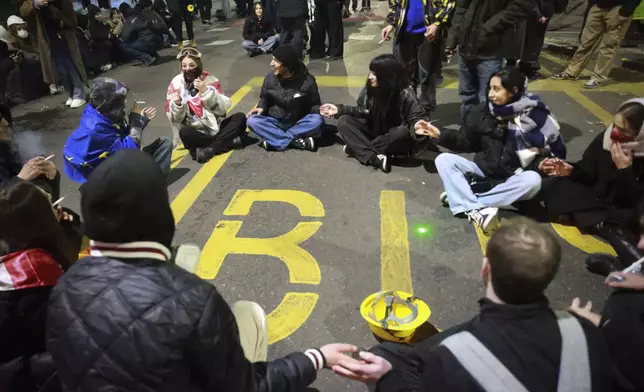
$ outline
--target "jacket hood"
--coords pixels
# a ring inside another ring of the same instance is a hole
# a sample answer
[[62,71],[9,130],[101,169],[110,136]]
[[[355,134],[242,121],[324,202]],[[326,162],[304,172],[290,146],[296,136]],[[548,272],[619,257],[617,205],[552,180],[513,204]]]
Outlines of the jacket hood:
[[[644,123],[640,130],[638,135],[633,142],[621,143],[622,147],[633,151],[633,157],[644,157]],[[609,151],[612,144],[612,140],[610,136],[613,126],[612,121],[607,127],[604,134],[603,143],[603,150]],[[627,104],[632,103],[638,103],[644,107],[644,98],[634,98],[624,102],[618,107],[617,111]]]
[[95,169],[81,188],[81,207],[87,236],[92,240],[117,244],[141,241],[157,242],[167,247],[171,246],[175,228],[174,218],[170,206],[165,177],[158,165],[149,154],[139,150],[127,149],[118,152],[109,158]]
[[90,103],[98,112],[114,121],[122,121],[125,117],[125,102],[129,89],[125,84],[114,79],[101,77],[92,80],[90,92]]

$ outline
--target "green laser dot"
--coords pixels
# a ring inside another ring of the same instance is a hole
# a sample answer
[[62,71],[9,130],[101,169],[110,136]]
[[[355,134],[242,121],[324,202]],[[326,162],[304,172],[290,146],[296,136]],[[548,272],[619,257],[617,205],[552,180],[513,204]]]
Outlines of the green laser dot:
[[426,234],[428,231],[428,229],[423,227],[421,227],[417,229],[417,232],[420,234]]

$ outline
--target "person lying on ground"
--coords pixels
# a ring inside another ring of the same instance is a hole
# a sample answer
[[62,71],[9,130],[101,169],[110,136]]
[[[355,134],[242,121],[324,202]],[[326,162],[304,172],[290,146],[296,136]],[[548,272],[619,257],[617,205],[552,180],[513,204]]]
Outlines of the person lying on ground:
[[613,391],[615,375],[612,371],[613,364],[606,344],[599,331],[588,320],[567,312],[557,312],[551,308],[545,292],[557,273],[561,260],[561,247],[552,233],[537,223],[525,218],[515,218],[493,233],[488,243],[481,270],[486,296],[479,301],[479,313],[472,319],[462,324],[449,328],[434,336],[412,346],[393,343],[383,343],[366,352],[360,352],[362,362],[358,364],[341,362],[332,368],[336,374],[375,385],[379,392],[399,391],[447,391],[476,392],[497,390],[542,392],[561,391]]
[[498,226],[498,209],[510,206],[517,201],[531,199],[537,195],[541,187],[541,178],[538,168],[545,157],[555,156],[564,159],[566,155],[566,149],[559,131],[559,125],[545,104],[535,95],[527,94],[526,78],[514,67],[493,74],[488,83],[488,102],[480,105],[468,113],[460,130],[456,131],[447,129],[440,130],[440,135],[436,143],[457,152],[475,152],[474,160],[470,161],[456,154],[444,153],[436,157],[435,164],[445,188],[440,200],[448,205],[454,216],[463,213],[486,233]]
[[[544,183],[543,196],[549,219],[553,221],[562,221],[571,223],[584,231],[597,234],[609,242],[617,252],[618,258],[613,260],[616,269],[622,269],[639,259],[644,254],[636,248],[637,218],[637,206],[644,194],[644,112],[644,98],[635,98],[627,101],[620,105],[615,114],[612,122],[603,133],[594,138],[585,151],[580,161],[572,164],[559,159],[549,158],[543,164],[544,171],[553,179]],[[586,262],[589,269],[594,272],[606,275],[605,269],[601,267],[606,259],[606,255],[598,254],[589,256]]]
[[148,155],[136,150],[125,150],[117,153],[94,171],[81,190],[81,207],[91,245],[90,256],[73,265],[58,282],[51,295],[47,318],[47,347],[58,367],[63,390],[97,391],[111,389],[122,391],[232,391],[239,392],[300,391],[315,380],[319,369],[337,364],[341,358],[352,363],[358,362],[344,354],[357,351],[354,345],[332,344],[297,353],[267,362],[267,334],[265,314],[259,305],[249,302],[237,303],[230,307],[212,284],[177,266],[181,260],[172,260],[170,250],[175,232],[175,222],[170,206],[165,177],[156,164]]
[[393,55],[383,54],[374,58],[369,65],[370,72],[365,86],[360,93],[356,106],[324,104],[319,108],[322,116],[339,118],[337,129],[345,142],[344,151],[348,156],[353,156],[361,163],[389,172],[391,168],[391,159],[393,155],[408,155],[412,149],[412,144],[427,137],[414,133],[416,128],[426,128],[431,131],[426,114],[409,83],[404,67]]
[[29,182],[33,182],[48,194],[53,201],[60,199],[60,174],[52,161],[43,156],[36,156],[24,162],[12,143],[12,137],[13,133],[12,128],[13,124],[11,112],[8,106],[4,104],[0,104],[0,185],[17,177]]
[[173,144],[178,145],[180,141],[188,151],[193,159],[201,163],[206,162],[215,155],[224,153],[235,147],[243,147],[242,138],[246,132],[246,116],[242,113],[236,113],[227,118],[226,115],[231,106],[231,99],[223,93],[220,82],[216,77],[203,69],[202,54],[195,48],[185,48],[177,56],[180,62],[181,73],[173,78],[167,90],[166,113],[172,125],[174,140]]
[[60,223],[61,211],[52,207],[52,200],[35,185],[19,179],[14,179],[0,185],[0,268],[3,272],[0,276],[0,338],[2,349],[0,355],[0,390],[28,392],[55,392],[60,391],[55,364],[46,350],[45,337],[46,311],[50,294],[58,279],[78,258],[78,250],[67,240]]
[[266,75],[260,93],[260,100],[257,106],[248,113],[248,127],[263,140],[259,145],[268,150],[282,151],[289,147],[297,149],[313,151],[315,147],[314,137],[320,134],[324,119],[319,113],[321,103],[316,80],[301,61],[299,52],[292,45],[280,45],[273,53],[273,58],[271,62],[272,71]]
[[244,40],[242,43],[243,48],[247,51],[250,57],[254,57],[263,54],[271,53],[279,43],[279,37],[276,32],[268,17],[265,17],[262,2],[257,2],[253,4],[254,12],[246,18],[242,32]]
[[121,3],[119,9],[124,18],[124,28],[122,32],[121,37],[123,43],[122,50],[133,60],[139,61],[144,66],[148,66],[153,65],[159,56],[157,51],[163,48],[163,41],[156,33],[149,28],[147,20],[126,3]]
[[149,145],[142,148],[142,134],[149,121],[155,118],[157,109],[150,107],[142,108],[136,100],[128,118],[125,107],[126,99],[129,89],[122,83],[116,80],[108,78],[97,78],[92,81],[90,96],[90,104],[86,106],[77,129],[71,133],[67,140],[63,150],[65,161],[65,172],[74,182],[85,183],[90,174],[103,162],[110,156],[122,149],[141,149],[151,155],[165,174],[169,173],[172,148],[172,140],[168,137],[162,137],[157,139]]

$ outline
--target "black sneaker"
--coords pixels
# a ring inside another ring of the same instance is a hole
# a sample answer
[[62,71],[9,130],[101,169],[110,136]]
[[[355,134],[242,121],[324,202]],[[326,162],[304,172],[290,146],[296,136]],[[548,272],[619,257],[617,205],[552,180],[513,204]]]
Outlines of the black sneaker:
[[212,25],[212,22],[210,20],[206,19],[207,20],[203,20],[202,23],[208,25]]
[[587,270],[591,273],[606,277],[613,272],[618,271],[617,265],[618,261],[617,257],[609,254],[599,253],[595,253],[590,255],[586,258],[585,262]]
[[264,140],[262,140],[259,144],[259,146],[267,151],[273,151],[272,147]]
[[349,146],[345,144],[343,147],[343,152],[348,156],[353,156],[353,153]]
[[381,169],[384,173],[388,173],[391,171],[391,167],[389,162],[389,158],[385,155],[383,154],[379,154],[374,156],[371,160],[371,164],[377,169]]
[[261,55],[263,52],[261,50],[257,49],[252,49],[249,53],[249,57],[253,58],[254,57]]
[[211,147],[206,147],[204,148],[197,148],[196,150],[196,154],[197,162],[200,163],[204,163],[211,159],[214,155],[214,149]]
[[308,137],[306,138],[296,139],[292,141],[291,146],[294,148],[302,150],[314,151],[315,149],[315,142],[313,138],[312,137]]

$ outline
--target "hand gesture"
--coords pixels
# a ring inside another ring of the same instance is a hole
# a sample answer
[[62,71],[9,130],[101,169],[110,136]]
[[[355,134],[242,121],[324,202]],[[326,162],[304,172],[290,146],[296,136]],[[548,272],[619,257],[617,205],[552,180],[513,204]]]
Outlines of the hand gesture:
[[336,116],[338,113],[338,109],[336,105],[328,103],[327,103],[320,106],[320,114],[326,118],[330,118]]
[[265,111],[263,110],[265,109],[256,107],[256,108],[251,109],[247,114],[247,117],[250,117],[254,115],[260,115]]
[[264,42],[264,40],[260,38],[257,43],[258,45],[262,45]]
[[434,41],[436,38],[439,27],[435,24],[431,24],[431,25],[426,27],[425,38],[430,41]]
[[198,78],[194,80],[193,84],[194,86],[199,92],[201,94],[205,93],[207,89],[207,86],[204,81]]
[[347,344],[336,343],[334,344],[329,344],[321,347],[320,350],[324,356],[326,360],[326,367],[331,368],[336,365],[341,361],[346,361],[350,363],[358,364],[360,362],[345,354],[348,353],[353,353],[358,351],[357,347],[353,345]]
[[554,158],[546,158],[541,161],[538,166],[538,170],[544,174],[546,175],[550,175],[551,173],[555,173],[556,171],[557,160]]
[[347,378],[368,383],[375,383],[382,377],[392,369],[392,365],[385,359],[368,352],[360,352],[359,355],[362,360],[358,363],[341,360],[338,364],[332,367],[334,373]]
[[182,104],[182,100],[181,95],[179,91],[176,91],[172,93],[172,98],[173,102],[177,105],[181,105]]
[[53,162],[46,160],[44,160],[43,167],[44,173],[47,178],[47,179],[52,180],[56,177],[57,173],[57,171],[56,167]]
[[[613,288],[621,288],[630,289],[638,291],[644,291],[644,275],[637,273],[633,273],[613,272],[606,278],[605,283],[609,286]],[[615,280],[614,277],[619,277],[620,281]]]
[[40,176],[46,174],[47,171],[46,166],[46,162],[43,156],[38,156],[26,162],[17,176],[18,177],[26,181],[31,181]]
[[70,214],[64,211],[62,207],[59,205],[56,207],[54,207],[54,212],[59,222],[65,221],[69,222],[73,222],[73,215]]
[[549,19],[544,16],[542,16],[542,17],[538,19],[538,22],[542,24],[545,24],[548,20]]
[[431,124],[431,123],[425,120],[419,120],[414,126],[415,132],[417,135],[428,136],[434,139],[439,139],[441,134],[439,129]]
[[141,111],[141,115],[151,120],[155,118],[156,116],[157,111],[156,110],[154,107],[146,107]]
[[[573,166],[569,164],[569,163],[558,158],[549,158],[544,161],[548,161],[547,165],[553,165],[553,169],[550,169],[546,165],[546,168],[550,172],[545,172],[548,176],[559,177],[567,177],[571,175],[573,170]],[[539,166],[540,171],[544,163],[543,161]]]
[[601,319],[600,315],[591,311],[592,307],[592,302],[589,300],[583,308],[579,305],[581,304],[580,299],[576,297],[573,300],[569,310],[570,311],[592,322],[594,325],[599,326]]
[[384,27],[381,32],[381,36],[382,40],[386,40],[384,41],[390,40],[392,31],[393,33],[394,27],[393,25],[388,25]]
[[632,165],[633,161],[632,151],[623,149],[620,143],[614,143],[610,147],[611,156],[615,165],[619,169],[624,169],[629,167]]

